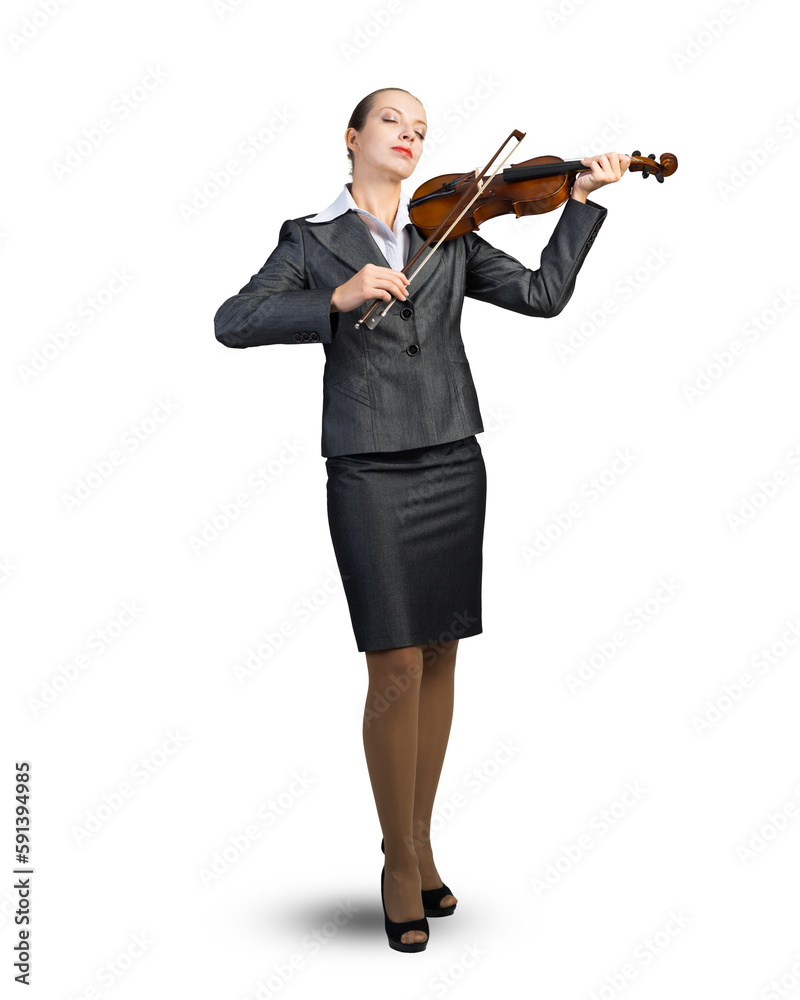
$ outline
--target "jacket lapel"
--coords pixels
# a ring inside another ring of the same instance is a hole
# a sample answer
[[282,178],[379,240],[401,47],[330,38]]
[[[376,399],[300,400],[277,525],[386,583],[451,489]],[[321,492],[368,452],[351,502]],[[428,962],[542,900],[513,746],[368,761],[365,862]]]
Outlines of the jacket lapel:
[[[329,222],[311,223],[305,229],[328,250],[355,271],[360,270],[368,262],[384,267],[391,266],[379,248],[368,228],[355,212],[349,210]],[[411,282],[409,288],[409,294],[413,297],[414,293],[427,281],[435,270],[441,258],[441,250],[437,250]],[[412,224],[410,232],[409,261],[425,241]],[[419,260],[412,270],[419,266]],[[430,247],[423,257],[429,253]]]

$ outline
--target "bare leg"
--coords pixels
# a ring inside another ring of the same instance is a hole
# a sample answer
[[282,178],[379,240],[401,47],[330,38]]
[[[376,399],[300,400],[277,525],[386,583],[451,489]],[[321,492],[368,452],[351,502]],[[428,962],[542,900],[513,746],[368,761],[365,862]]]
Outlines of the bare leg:
[[[433,860],[430,838],[430,829],[434,802],[450,732],[454,700],[454,677],[458,639],[445,643],[427,644],[422,648],[423,671],[419,694],[418,732],[413,819],[414,846],[418,858],[422,889],[433,889],[443,884]],[[450,906],[458,901],[453,895],[445,895],[438,901],[440,906]]]
[[[417,857],[413,847],[412,826],[418,729],[419,695],[423,668],[421,645],[366,652],[369,680],[363,726],[363,740],[370,779],[385,843],[385,872],[384,895],[387,914],[390,920],[398,922],[422,918],[424,913],[421,897],[421,884]],[[427,940],[425,931],[406,931],[401,937],[401,942],[408,943]]]

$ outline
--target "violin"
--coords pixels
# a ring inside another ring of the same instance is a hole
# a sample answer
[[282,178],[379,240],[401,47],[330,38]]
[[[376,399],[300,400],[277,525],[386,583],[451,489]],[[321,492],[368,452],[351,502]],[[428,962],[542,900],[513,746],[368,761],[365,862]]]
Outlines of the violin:
[[[580,160],[565,161],[556,156],[540,156],[503,169],[500,180],[484,188],[458,223],[441,240],[446,241],[479,228],[486,220],[514,212],[517,217],[547,213],[563,205],[570,195],[577,173],[588,169]],[[428,237],[441,225],[475,176],[471,174],[440,175],[422,184],[415,192],[409,204],[409,215],[421,236]],[[657,162],[653,154],[644,158],[638,150],[631,154],[630,172],[641,171],[644,179],[652,173],[660,183],[678,169],[677,157],[665,152]]]
[[[527,134],[514,130],[483,170],[460,174],[439,175],[422,184],[409,202],[409,216],[425,242],[402,269],[410,281],[441,244],[469,232],[476,231],[486,220],[512,213],[517,217],[547,213],[563,205],[569,196],[578,173],[589,169],[579,160],[566,161],[556,156],[540,156],[503,169],[499,179],[494,178],[513,151],[509,152],[488,178],[483,179],[507,143],[514,137],[518,143]],[[653,154],[645,158],[637,149],[631,155],[630,172],[641,172],[644,179],[653,174],[660,184],[677,170],[678,162],[675,154],[663,153],[658,161]],[[355,325],[356,330],[363,323],[372,330],[398,299],[392,297],[389,302],[377,299]],[[413,271],[408,273],[427,249],[428,253]]]

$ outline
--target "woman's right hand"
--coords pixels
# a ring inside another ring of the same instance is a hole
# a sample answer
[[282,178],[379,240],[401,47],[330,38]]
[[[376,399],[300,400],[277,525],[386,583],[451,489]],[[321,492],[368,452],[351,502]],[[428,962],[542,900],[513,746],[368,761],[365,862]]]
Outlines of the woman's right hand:
[[403,301],[408,297],[405,288],[409,282],[408,277],[401,271],[368,263],[345,283],[335,288],[332,296],[330,312],[348,312],[368,301],[376,298],[388,301],[393,297]]

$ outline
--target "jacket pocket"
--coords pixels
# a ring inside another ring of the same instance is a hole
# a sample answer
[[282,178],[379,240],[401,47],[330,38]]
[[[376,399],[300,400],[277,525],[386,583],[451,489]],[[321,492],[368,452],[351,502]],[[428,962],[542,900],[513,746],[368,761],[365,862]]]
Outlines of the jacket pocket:
[[368,407],[370,406],[369,389],[366,357],[364,356],[332,363],[327,365],[323,375],[323,394],[331,390],[335,393],[340,393]]

